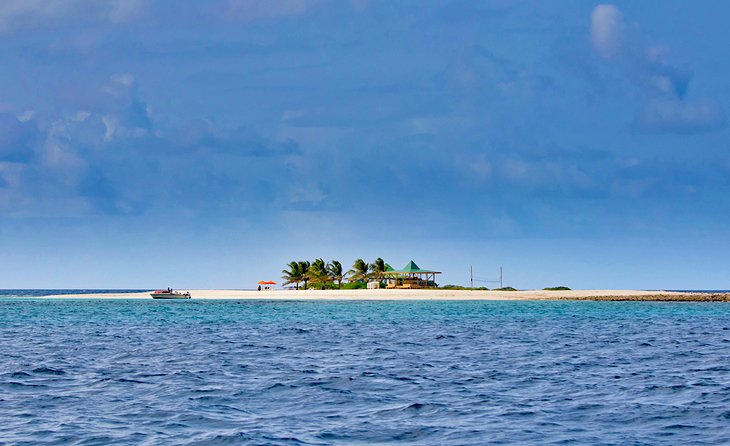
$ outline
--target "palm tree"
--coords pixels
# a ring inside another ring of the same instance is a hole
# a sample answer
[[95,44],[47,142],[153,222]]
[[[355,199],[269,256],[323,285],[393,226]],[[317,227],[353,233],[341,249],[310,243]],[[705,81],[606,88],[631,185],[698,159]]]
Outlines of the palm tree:
[[357,259],[354,263],[352,268],[346,273],[350,276],[350,280],[360,281],[367,282],[369,276],[369,264],[361,259]]
[[304,282],[304,284],[303,288],[306,290],[307,289],[307,285],[309,280],[308,271],[311,265],[309,261],[299,261],[298,264],[302,275],[300,280]]
[[304,281],[304,272],[302,269],[302,262],[292,261],[287,265],[289,269],[282,270],[282,278],[285,280],[284,285],[287,285],[293,283],[296,285],[296,289],[299,290],[299,282]]
[[339,261],[333,260],[327,265],[327,272],[329,276],[333,281],[337,281],[338,284],[338,288],[341,288],[341,284],[344,277],[342,265]]
[[379,257],[371,265],[370,263],[369,269],[372,274],[378,281],[382,280],[385,270],[385,263],[383,259]]
[[321,289],[324,289],[325,285],[329,280],[327,266],[323,259],[319,258],[314,260],[309,267],[307,275],[312,282],[321,286]]

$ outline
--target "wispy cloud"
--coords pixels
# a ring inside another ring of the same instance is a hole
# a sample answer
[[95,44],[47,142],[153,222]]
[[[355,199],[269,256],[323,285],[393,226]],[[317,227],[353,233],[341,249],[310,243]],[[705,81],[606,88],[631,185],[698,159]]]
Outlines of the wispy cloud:
[[527,97],[541,94],[554,88],[554,80],[549,76],[536,71],[507,57],[498,55],[482,46],[475,45],[464,49],[456,54],[440,78],[450,87],[466,90],[476,90],[483,93],[488,90],[498,96],[509,97],[522,96]]
[[294,141],[266,139],[253,128],[243,126],[236,129],[221,128],[206,120],[173,127],[160,127],[152,118],[146,101],[140,97],[134,75],[117,74],[110,77],[104,86],[88,86],[98,93],[97,102],[88,108],[62,114],[36,117],[31,113],[16,114],[8,112],[0,114],[0,216],[35,217],[53,217],[126,214],[137,214],[174,209],[188,213],[224,211],[230,215],[239,213],[263,203],[280,207],[299,206],[302,197],[290,198],[291,192],[284,184],[304,184],[299,190],[305,190],[309,180],[288,167],[287,160],[300,152]]
[[89,20],[111,23],[120,23],[131,19],[141,12],[146,4],[141,0],[5,0],[0,3],[0,32],[40,26],[51,23],[66,22],[81,22]]
[[266,0],[228,0],[228,4],[226,10],[226,17],[233,20],[242,21],[255,21],[275,19],[289,17],[294,17],[306,14],[321,4],[321,0],[278,0],[274,1]]
[[[272,215],[286,211],[351,213],[353,219],[379,214],[397,196],[411,197],[415,190],[430,201],[421,218],[426,226],[435,213],[457,230],[499,209],[512,234],[537,234],[565,220],[593,218],[592,202],[614,210],[630,199],[647,205],[660,194],[659,207],[684,196],[673,187],[683,181],[701,190],[686,171],[667,166],[663,174],[622,165],[626,151],[640,163],[659,150],[657,141],[637,156],[637,139],[614,129],[622,123],[626,97],[617,97],[608,113],[580,100],[584,85],[552,67],[546,49],[554,34],[515,33],[509,38],[482,25],[464,30],[472,11],[469,2],[458,3],[468,10],[460,18],[444,19],[439,27],[415,27],[403,22],[403,5],[373,3],[360,14],[352,14],[352,4],[328,0],[291,2],[233,1],[189,2],[180,14],[160,19],[175,1],[149,0],[140,11],[145,19],[134,25],[137,32],[99,32],[102,48],[81,58],[43,53],[30,57],[28,48],[47,45],[46,40],[72,41],[83,25],[15,35],[6,53],[9,76],[25,81],[6,84],[0,120],[0,216],[132,215],[153,216],[158,212],[236,218],[259,211]],[[604,4],[593,12],[591,41],[585,38],[585,27],[571,26],[570,36],[584,45],[578,56],[600,72],[595,81],[609,87],[614,71],[634,89],[631,98],[638,98],[634,132],[697,133],[722,127],[725,115],[717,102],[691,95],[692,70],[673,61],[666,46],[655,44],[613,6]],[[30,2],[48,12],[12,12],[26,23],[67,23],[84,2],[66,0],[58,3]],[[112,23],[108,1],[87,13],[84,23]],[[530,209],[554,209],[555,220],[538,219]],[[432,16],[433,4],[408,14]],[[495,14],[491,19],[503,25],[507,15]],[[226,7],[232,8],[229,20],[221,27]],[[378,217],[385,223],[395,214],[387,212]],[[724,135],[703,135],[711,143]],[[553,146],[575,149],[566,155]],[[586,10],[573,19],[586,22]],[[678,165],[683,154],[671,153]]]
[[725,125],[725,115],[720,104],[709,98],[692,99],[688,95],[692,74],[689,67],[670,62],[670,50],[667,45],[651,41],[641,30],[638,24],[627,22],[622,13],[615,5],[603,4],[595,7],[591,16],[591,39],[594,50],[605,62],[621,69],[638,88],[644,97],[645,102],[632,122],[632,129],[643,132],[692,133],[719,129]]
[[655,98],[645,103],[643,107],[637,114],[631,127],[639,131],[661,133],[667,132],[680,133],[692,133],[715,130],[724,127],[726,120],[725,114],[718,102],[710,99],[702,99],[689,102],[671,98]]

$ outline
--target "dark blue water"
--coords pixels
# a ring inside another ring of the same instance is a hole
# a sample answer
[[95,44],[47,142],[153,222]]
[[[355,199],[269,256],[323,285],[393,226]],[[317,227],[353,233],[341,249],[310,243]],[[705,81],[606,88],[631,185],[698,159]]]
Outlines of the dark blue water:
[[372,444],[464,445],[503,444],[730,444],[730,304],[721,303],[558,302],[293,302],[17,299],[0,299],[0,444],[262,444],[285,445]]

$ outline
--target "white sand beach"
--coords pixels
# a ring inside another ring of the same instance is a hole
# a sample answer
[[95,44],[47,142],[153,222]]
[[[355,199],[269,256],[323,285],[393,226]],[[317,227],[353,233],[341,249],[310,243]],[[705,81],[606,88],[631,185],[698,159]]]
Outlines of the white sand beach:
[[[660,291],[620,290],[582,290],[560,291],[533,290],[513,291],[488,291],[425,289],[409,290],[405,289],[351,290],[276,290],[265,291],[245,290],[181,290],[176,291],[189,291],[193,299],[237,299],[260,300],[423,300],[560,300],[568,299],[583,300],[710,300],[707,294]],[[142,293],[112,293],[57,295],[47,297],[60,298],[103,299],[152,299],[148,292]],[[719,295],[726,297],[711,300],[727,300],[728,295]]]

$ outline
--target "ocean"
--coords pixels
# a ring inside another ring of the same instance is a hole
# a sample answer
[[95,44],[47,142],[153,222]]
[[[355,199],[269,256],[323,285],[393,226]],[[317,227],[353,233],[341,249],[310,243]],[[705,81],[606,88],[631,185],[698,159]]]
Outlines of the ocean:
[[422,445],[547,444],[730,444],[730,305],[723,303],[520,301],[362,301],[186,301],[47,299],[5,292],[0,301],[0,444],[17,445],[61,444],[80,445],[132,444],[157,445],[340,445],[405,444]]

